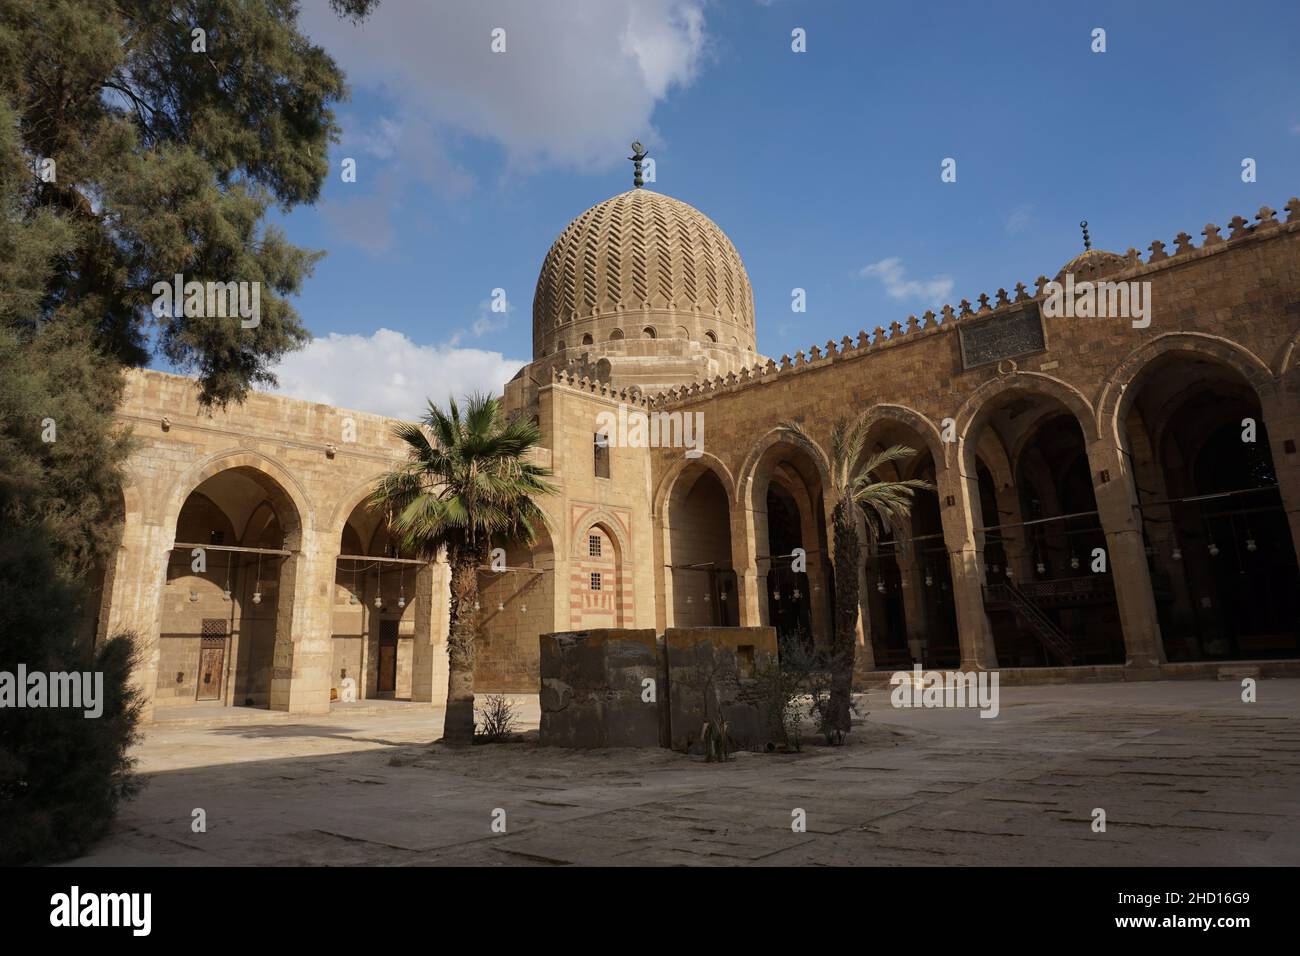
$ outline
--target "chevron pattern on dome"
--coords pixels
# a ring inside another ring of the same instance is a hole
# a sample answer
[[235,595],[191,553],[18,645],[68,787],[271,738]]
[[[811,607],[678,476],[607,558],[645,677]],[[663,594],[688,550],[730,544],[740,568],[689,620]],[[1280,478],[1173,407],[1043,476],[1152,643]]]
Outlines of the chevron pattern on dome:
[[741,258],[731,241],[712,220],[685,202],[645,189],[634,189],[598,203],[572,221],[553,244],[545,258],[537,283],[534,306],[534,335],[546,335],[577,319],[617,315],[645,310],[694,313],[754,334],[753,294]]

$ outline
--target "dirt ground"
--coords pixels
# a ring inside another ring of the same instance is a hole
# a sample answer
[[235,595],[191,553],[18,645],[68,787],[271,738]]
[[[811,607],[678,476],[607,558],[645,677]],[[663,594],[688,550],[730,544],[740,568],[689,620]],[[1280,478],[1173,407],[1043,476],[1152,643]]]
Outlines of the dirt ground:
[[[441,732],[442,710],[412,703],[338,707],[328,716],[307,720],[243,709],[186,715],[150,725],[136,756],[149,785],[123,810],[116,832],[72,865],[869,865],[1300,865],[1300,680],[1261,680],[1256,703],[1243,703],[1234,681],[1193,681],[1002,688],[1000,716],[982,720],[975,710],[895,710],[882,690],[859,699],[864,716],[844,748],[808,744],[801,754],[741,754],[725,765],[657,749],[574,751],[538,747],[535,738],[454,751],[429,742]],[[537,726],[537,698],[522,698],[523,731]],[[195,810],[203,810],[207,831],[194,833]],[[1093,831],[1097,809],[1105,811],[1106,832]]]

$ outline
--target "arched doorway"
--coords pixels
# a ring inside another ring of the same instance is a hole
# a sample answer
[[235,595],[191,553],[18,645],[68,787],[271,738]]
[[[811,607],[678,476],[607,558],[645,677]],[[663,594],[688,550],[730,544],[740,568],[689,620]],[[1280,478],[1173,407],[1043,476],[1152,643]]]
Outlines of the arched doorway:
[[795,637],[811,648],[813,641],[812,614],[811,608],[812,590],[806,565],[807,557],[799,560],[795,549],[807,549],[797,501],[781,481],[771,481],[767,495],[767,517],[769,568],[767,578],[768,596],[768,622],[776,629],[779,642]]
[[1135,378],[1122,410],[1124,434],[1134,461],[1148,559],[1166,655],[1170,661],[1300,657],[1300,576],[1258,394],[1242,373],[1219,359],[1188,351],[1169,351],[1151,360]]
[[[920,659],[926,667],[958,667],[961,659],[950,560],[944,538],[938,496],[934,491],[919,491],[914,498],[910,524],[912,537],[909,548],[912,570],[909,583],[914,595],[912,619],[909,636],[920,653]],[[929,452],[922,452],[910,474],[936,486],[936,469]]]
[[825,457],[798,437],[780,428],[761,440],[741,485],[748,488],[748,505],[753,513],[759,582],[762,587],[759,603],[762,621],[778,628],[778,639],[796,638],[820,647],[830,642],[832,630],[833,595],[824,498]]
[[223,470],[202,481],[186,498],[176,520],[174,546],[169,557],[162,604],[155,706],[196,703],[271,707],[277,655],[291,661],[292,594],[282,584],[292,552],[289,546],[302,521],[288,493],[268,474],[248,465]]
[[1011,389],[994,396],[979,415],[966,445],[994,455],[1009,471],[1011,488],[999,492],[989,463],[975,453],[979,506],[976,528],[982,542],[985,579],[984,597],[998,662],[1004,666],[1026,667],[1124,663],[1125,651],[1110,562],[1098,512],[1084,431],[1075,410],[1053,395],[1022,389]]
[[[864,522],[861,610],[876,669],[894,670],[920,663],[926,666],[952,666],[960,663],[949,557],[945,543],[937,496],[933,490],[918,489],[912,498],[910,515],[900,528],[882,527],[878,539]],[[891,481],[918,479],[936,484],[933,444],[921,433],[929,424],[908,409],[879,407],[870,413],[876,419],[868,428],[858,468],[863,468],[871,457],[896,445],[913,450],[909,457],[886,463],[872,472],[874,480]]]
[[679,627],[710,626],[738,626],[739,606],[736,577],[732,563],[730,499],[726,487],[716,471],[706,464],[696,462],[687,465],[675,478],[667,499],[667,580],[671,582],[666,598],[671,604],[673,625]]
[[332,622],[332,652],[331,687],[337,692],[348,677],[356,681],[358,699],[407,700],[411,699],[416,618],[417,577],[425,563],[401,547],[390,533],[381,513],[362,502],[353,509],[340,532],[339,556],[336,562]]

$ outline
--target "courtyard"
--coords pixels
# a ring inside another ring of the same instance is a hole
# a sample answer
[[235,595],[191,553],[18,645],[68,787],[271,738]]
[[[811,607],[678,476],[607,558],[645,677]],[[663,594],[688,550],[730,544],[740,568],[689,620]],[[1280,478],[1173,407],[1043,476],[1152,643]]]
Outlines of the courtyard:
[[[146,787],[121,813],[115,831],[74,865],[248,866],[253,865],[836,865],[1238,866],[1300,865],[1300,679],[1260,680],[1257,703],[1242,703],[1239,682],[1206,680],[1002,687],[1000,716],[982,720],[977,710],[894,709],[885,689],[858,696],[859,721],[846,747],[826,748],[811,737],[798,754],[741,754],[724,765],[659,749],[578,751],[538,747],[534,731],[518,742],[451,750],[430,742],[440,734],[443,712],[428,705],[367,701],[309,718],[214,706],[150,724],[135,752]],[[522,732],[537,730],[536,697],[518,697]],[[1106,832],[1094,832],[1094,810],[1105,810]],[[205,833],[192,829],[196,809],[204,811]],[[791,828],[802,809],[807,829]]]

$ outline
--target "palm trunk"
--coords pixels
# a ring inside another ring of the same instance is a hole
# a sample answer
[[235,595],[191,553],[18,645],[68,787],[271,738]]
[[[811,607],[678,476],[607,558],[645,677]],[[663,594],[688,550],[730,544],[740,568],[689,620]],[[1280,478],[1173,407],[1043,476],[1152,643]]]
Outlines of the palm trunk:
[[850,504],[841,499],[832,512],[832,524],[834,536],[835,615],[832,643],[832,673],[830,703],[831,726],[845,734],[849,733],[851,722],[850,707],[856,645],[856,628],[859,599],[858,567],[861,545]]
[[472,743],[475,728],[474,709],[474,686],[475,648],[479,617],[476,607],[479,599],[478,584],[478,556],[471,551],[456,554],[452,558],[450,589],[450,614],[448,644],[449,669],[447,702],[442,742],[455,746],[465,746]]

